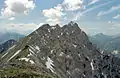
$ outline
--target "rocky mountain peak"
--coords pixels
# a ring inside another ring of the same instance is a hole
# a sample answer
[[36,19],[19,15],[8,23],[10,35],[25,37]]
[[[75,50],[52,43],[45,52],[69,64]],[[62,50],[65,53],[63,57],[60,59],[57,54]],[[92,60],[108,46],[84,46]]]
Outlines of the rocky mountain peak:
[[68,24],[68,26],[75,26],[75,24],[78,24],[73,21],[70,21]]
[[78,28],[80,29],[77,23],[76,23],[72,21],[67,24],[62,27],[71,28],[75,28],[73,29]]
[[[61,27],[59,25],[51,26],[49,24],[45,24],[29,35],[22,40],[21,40],[7,51],[6,53],[1,56],[0,61],[1,68],[4,68],[5,66],[9,68],[11,66],[20,68],[24,66],[34,68],[31,70],[35,69],[34,73],[36,70],[37,72],[38,73],[46,73],[52,76],[51,78],[107,78],[114,77],[112,78],[119,77],[119,71],[118,73],[120,63],[116,62],[115,59],[118,61],[120,60],[116,58],[113,57],[115,56],[101,54],[101,52],[98,52],[100,51],[96,49],[89,40],[85,32],[80,29],[77,23],[70,22],[70,23]],[[115,73],[113,74],[111,76],[111,73]],[[111,70],[113,71],[108,71]],[[117,70],[116,68],[117,66]]]

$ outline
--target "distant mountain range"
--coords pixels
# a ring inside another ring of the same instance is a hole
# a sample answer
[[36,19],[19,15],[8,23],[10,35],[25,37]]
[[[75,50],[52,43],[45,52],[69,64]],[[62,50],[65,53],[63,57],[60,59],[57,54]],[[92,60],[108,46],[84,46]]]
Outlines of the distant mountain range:
[[11,39],[18,40],[25,37],[26,36],[16,33],[0,33],[0,44],[1,44]]
[[4,43],[0,45],[0,53],[1,53],[7,50],[15,44],[16,42],[16,41],[12,39],[10,40],[9,40]]
[[18,41],[20,39],[24,38],[26,36],[16,33],[0,33],[0,54],[7,50],[15,44],[17,40]]
[[120,50],[120,35],[111,36],[107,35],[102,34],[104,33],[101,33],[97,34],[93,36],[89,36],[90,41],[94,44],[99,48],[100,48],[102,52],[104,50],[105,51],[112,52],[113,54],[114,50],[116,52],[117,50],[119,54]]
[[90,41],[94,44],[96,44],[98,48],[103,49],[104,49],[104,48],[106,44],[107,43],[114,37],[106,35],[105,35],[102,33],[97,34],[92,36],[89,36]]
[[24,38],[20,40],[3,54],[1,55],[0,60],[0,77],[3,78],[120,78],[120,71],[119,73],[120,67],[120,59],[114,56],[109,53],[102,52],[94,46],[93,46],[85,32],[80,29],[77,23],[71,22],[61,27],[59,25],[51,26],[49,24],[45,24],[29,35]]

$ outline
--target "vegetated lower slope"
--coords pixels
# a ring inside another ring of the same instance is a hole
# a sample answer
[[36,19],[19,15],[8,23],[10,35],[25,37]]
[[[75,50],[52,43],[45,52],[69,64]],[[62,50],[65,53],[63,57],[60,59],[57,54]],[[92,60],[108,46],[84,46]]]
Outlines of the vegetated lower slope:
[[[7,74],[7,77],[13,77],[11,76],[17,77],[24,76],[22,77],[29,76],[25,78],[31,78],[31,77],[35,76],[37,78],[37,77],[42,78],[41,75],[45,76],[45,78],[92,78],[119,78],[120,76],[120,72],[118,72],[120,69],[120,60],[112,55],[110,54],[105,54],[104,52],[100,52],[96,47],[92,45],[84,31],[82,31],[79,27],[77,23],[71,22],[70,23],[61,27],[59,25],[51,26],[49,24],[45,24],[29,35],[22,40],[21,40],[7,51],[6,53],[1,56],[0,61],[0,71],[2,71],[1,76],[1,77],[5,77]],[[11,74],[11,69],[13,69],[12,73]],[[3,73],[5,74],[2,75],[2,72]],[[17,73],[16,71],[17,68]],[[19,72],[22,71],[24,72]]]

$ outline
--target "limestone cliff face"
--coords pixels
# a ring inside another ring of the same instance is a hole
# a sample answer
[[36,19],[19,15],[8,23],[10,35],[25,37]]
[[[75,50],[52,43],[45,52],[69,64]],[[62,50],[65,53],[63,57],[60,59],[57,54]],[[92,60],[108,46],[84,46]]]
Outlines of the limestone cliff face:
[[96,48],[96,47],[92,45],[84,31],[82,31],[79,27],[77,23],[71,22],[70,23],[61,27],[59,25],[53,26],[48,25],[50,24],[46,24],[42,26],[32,33],[23,39],[18,42],[12,47],[4,54],[2,55],[0,60],[1,66],[1,68],[9,67],[14,66],[18,67],[25,66],[30,66],[34,68],[33,70],[37,71],[37,73],[46,73],[52,75],[53,78],[119,78],[120,76],[120,60],[109,54],[104,54],[100,52]]

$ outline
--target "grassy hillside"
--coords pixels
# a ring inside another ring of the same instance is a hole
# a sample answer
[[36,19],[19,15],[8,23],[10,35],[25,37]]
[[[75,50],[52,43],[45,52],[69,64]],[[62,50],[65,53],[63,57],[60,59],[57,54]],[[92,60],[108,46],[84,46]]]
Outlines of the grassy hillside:
[[16,68],[14,67],[10,68],[0,69],[0,78],[55,78],[47,74],[44,74],[40,73],[42,74],[38,73],[37,72],[27,68],[28,69],[21,68]]

